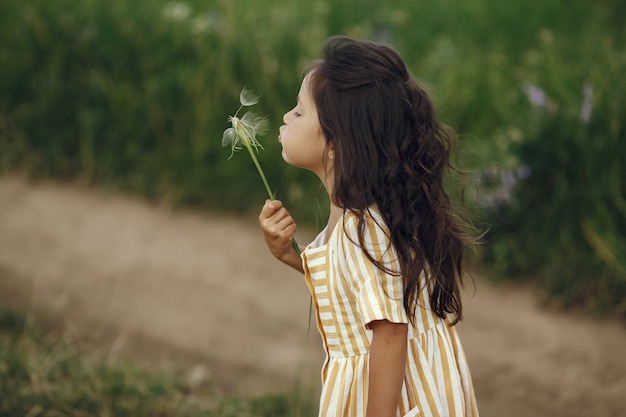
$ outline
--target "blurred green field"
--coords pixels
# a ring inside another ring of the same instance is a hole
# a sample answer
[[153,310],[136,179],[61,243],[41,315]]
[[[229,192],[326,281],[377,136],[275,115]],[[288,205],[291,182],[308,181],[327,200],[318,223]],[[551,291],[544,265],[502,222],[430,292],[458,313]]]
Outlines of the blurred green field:
[[488,230],[481,256],[497,277],[535,280],[551,302],[624,316],[626,312],[626,177],[624,173],[626,102],[626,33],[623,23],[626,5],[618,0],[582,1],[547,0],[538,5],[518,0],[506,2],[483,0],[425,2],[421,1],[322,0],[299,3],[267,0],[162,1],[84,0],[29,0],[21,2],[2,0],[0,12],[0,172],[20,172],[36,178],[54,177],[138,195],[172,205],[242,213],[257,213],[266,193],[249,157],[242,153],[228,160],[229,150],[221,147],[221,135],[238,104],[239,91],[245,86],[262,96],[256,110],[270,119],[271,132],[260,139],[266,149],[258,154],[272,187],[300,222],[311,224],[324,218],[327,203],[314,175],[284,165],[275,136],[283,114],[293,105],[305,63],[317,57],[322,41],[333,33],[390,42],[401,52],[415,76],[430,89],[442,119],[460,132],[457,165],[469,173],[465,179],[452,179],[451,191],[465,184],[468,208],[480,228]]

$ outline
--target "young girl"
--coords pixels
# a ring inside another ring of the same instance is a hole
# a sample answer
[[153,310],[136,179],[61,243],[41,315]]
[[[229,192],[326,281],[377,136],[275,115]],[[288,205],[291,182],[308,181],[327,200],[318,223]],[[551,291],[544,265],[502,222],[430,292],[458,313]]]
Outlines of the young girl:
[[452,136],[437,119],[432,104],[424,90],[413,80],[400,56],[392,48],[371,42],[335,36],[325,43],[322,60],[314,64],[303,80],[295,108],[284,115],[279,138],[282,145],[282,156],[287,163],[310,170],[320,178],[330,198],[331,208],[327,226],[299,256],[291,244],[297,225],[279,200],[267,200],[260,214],[259,221],[270,251],[276,258],[304,273],[316,308],[318,326],[327,356],[322,371],[322,389],[319,415],[324,417],[477,416],[478,412],[467,362],[454,326],[462,317],[460,292],[463,246],[471,240],[463,223],[452,208],[442,183],[449,161]]

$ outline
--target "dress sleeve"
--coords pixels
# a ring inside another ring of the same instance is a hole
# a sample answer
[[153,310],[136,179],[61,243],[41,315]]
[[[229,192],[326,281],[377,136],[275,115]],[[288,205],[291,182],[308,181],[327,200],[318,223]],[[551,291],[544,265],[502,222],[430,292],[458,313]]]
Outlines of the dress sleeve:
[[365,249],[358,246],[358,219],[352,215],[346,218],[344,224],[344,232],[341,241],[347,267],[343,272],[350,275],[346,278],[350,280],[356,296],[356,312],[367,329],[372,321],[385,319],[394,323],[408,323],[409,321],[403,305],[403,288],[402,277],[391,274],[382,270],[366,256],[364,249],[368,251],[370,255],[392,271],[399,271],[400,269],[395,250],[391,247],[382,218],[374,213],[365,213],[365,219],[364,239]]

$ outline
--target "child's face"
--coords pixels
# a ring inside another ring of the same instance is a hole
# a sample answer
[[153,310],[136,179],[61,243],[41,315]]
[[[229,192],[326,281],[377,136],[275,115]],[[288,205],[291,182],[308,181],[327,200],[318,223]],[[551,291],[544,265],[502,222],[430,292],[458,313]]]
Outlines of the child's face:
[[309,91],[309,77],[307,76],[303,81],[299,92],[296,106],[283,116],[284,125],[280,127],[279,141],[283,146],[282,155],[284,160],[291,165],[310,170],[314,172],[321,178],[325,178],[324,162],[326,149],[326,140],[321,130],[316,108]]

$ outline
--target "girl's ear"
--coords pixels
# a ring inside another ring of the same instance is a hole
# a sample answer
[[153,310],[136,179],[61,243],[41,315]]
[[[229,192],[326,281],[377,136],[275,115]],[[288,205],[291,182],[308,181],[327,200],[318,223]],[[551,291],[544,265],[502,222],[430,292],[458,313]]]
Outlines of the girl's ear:
[[332,144],[327,144],[326,151],[327,149],[327,155],[330,161],[334,160],[335,154],[334,145]]

